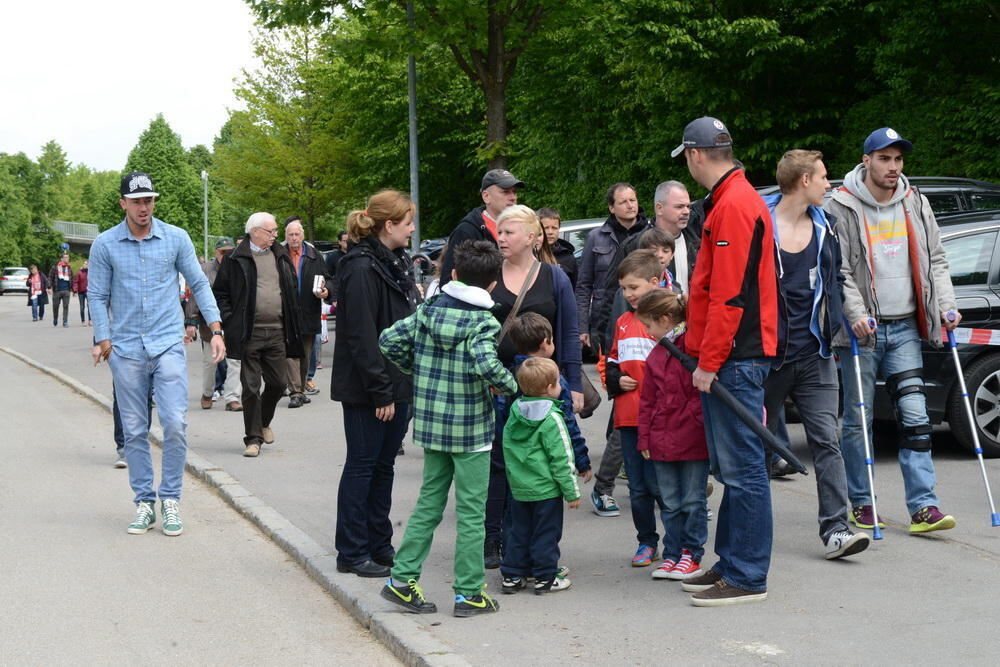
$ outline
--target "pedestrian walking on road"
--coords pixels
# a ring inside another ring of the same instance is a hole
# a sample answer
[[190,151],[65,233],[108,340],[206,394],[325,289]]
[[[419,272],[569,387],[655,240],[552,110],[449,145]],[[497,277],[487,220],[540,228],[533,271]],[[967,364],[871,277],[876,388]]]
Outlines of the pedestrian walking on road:
[[296,290],[298,286],[295,270],[284,246],[273,243],[278,233],[278,226],[273,214],[259,211],[250,216],[245,227],[247,236],[223,262],[212,288],[218,302],[224,327],[228,357],[241,361],[240,372],[244,426],[244,457],[258,457],[263,445],[275,442],[275,435],[271,427],[276,407],[286,388],[287,374],[287,359],[300,359],[303,355]]
[[33,264],[29,266],[29,275],[27,283],[28,291],[28,300],[27,305],[31,307],[33,322],[44,320],[45,308],[49,301],[47,292],[49,284],[47,277],[39,271],[37,265]]
[[92,322],[89,315],[88,296],[88,283],[89,265],[87,260],[84,260],[81,269],[75,273],[72,283],[72,292],[77,295],[79,302],[80,309],[81,323],[91,327]]
[[454,567],[455,616],[465,617],[498,611],[499,605],[486,593],[483,551],[485,499],[490,472],[490,451],[495,433],[494,409],[490,390],[511,395],[518,389],[513,376],[497,358],[496,343],[501,327],[490,311],[494,303],[488,291],[495,285],[502,257],[490,241],[467,241],[454,250],[453,280],[442,288],[442,293],[425,302],[415,314],[391,326],[378,341],[387,358],[414,381],[414,443],[424,449],[424,470],[420,494],[411,515],[388,582],[382,589],[382,597],[416,613],[434,613],[437,606],[425,600],[419,580],[454,479],[457,526]]
[[70,259],[68,253],[63,253],[59,262],[50,269],[49,276],[49,283],[53,296],[52,302],[53,312],[53,327],[58,325],[60,306],[62,306],[63,316],[63,326],[68,328],[69,307],[70,297],[73,285],[74,273],[69,263]]
[[[128,527],[129,534],[144,534],[155,522],[155,499],[160,497],[164,534],[174,536],[183,532],[179,506],[187,447],[185,413],[189,396],[184,345],[185,329],[177,298],[177,273],[183,274],[212,330],[212,346],[217,361],[226,355],[218,309],[208,282],[197,261],[195,251],[187,232],[153,217],[156,194],[149,174],[133,171],[122,176],[119,202],[126,215],[124,221],[95,238],[90,257],[89,296],[92,308],[95,344],[92,351],[95,363],[109,361],[124,434],[124,451],[136,505],[136,517]],[[161,484],[154,492],[152,459],[148,442],[150,394],[155,392],[159,421],[163,431]]]
[[[837,220],[835,229],[843,245],[844,314],[858,340],[864,397],[858,397],[858,382],[853,364],[843,364],[844,405],[873,404],[876,377],[881,377],[892,400],[901,434],[898,459],[905,486],[907,510],[911,516],[910,532],[919,533],[948,529],[955,526],[955,518],[940,511],[935,489],[936,476],[931,451],[931,431],[924,392],[921,340],[939,349],[942,345],[940,326],[953,330],[961,320],[935,215],[926,197],[911,187],[903,174],[904,156],[913,146],[890,127],[871,132],[864,144],[862,162],[851,171],[825,207]],[[862,429],[867,429],[871,440],[871,412],[867,413],[868,424],[861,424],[857,410],[845,410],[841,442],[854,524],[861,528],[874,528],[872,499],[867,477]],[[849,357],[849,334],[841,330],[834,342],[842,359]],[[877,323],[874,329],[868,325],[872,317]]]
[[[299,359],[288,359],[287,364],[289,399],[288,408],[297,408],[312,401],[307,395],[310,367],[313,363],[316,340],[321,331],[322,302],[330,296],[327,285],[331,278],[327,273],[324,259],[313,246],[305,242],[305,235],[300,219],[296,216],[290,216],[285,222],[285,240],[283,245],[287,250],[298,281],[298,288],[295,296],[300,317],[299,330],[303,348],[303,356]],[[317,290],[317,278],[321,279],[321,284]]]
[[414,229],[414,205],[407,194],[386,189],[370,197],[366,210],[351,211],[347,219],[347,229],[354,245],[339,263],[337,323],[330,397],[342,403],[347,456],[338,487],[336,541],[338,570],[366,577],[386,577],[393,562],[392,525],[389,517],[396,456],[407,429],[412,393],[412,380],[384,357],[378,346],[379,335],[390,326],[414,312],[418,298],[405,248]]

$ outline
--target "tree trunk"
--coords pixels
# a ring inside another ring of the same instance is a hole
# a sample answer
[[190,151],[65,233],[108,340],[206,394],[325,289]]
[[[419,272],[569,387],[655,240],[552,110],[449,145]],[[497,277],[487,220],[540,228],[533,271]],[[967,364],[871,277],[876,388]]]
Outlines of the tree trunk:
[[501,15],[501,9],[497,0],[489,0],[488,5],[488,32],[486,76],[482,83],[486,106],[486,152],[489,158],[490,169],[507,167],[507,136],[506,91],[508,82],[509,68],[505,58],[505,26],[510,17]]

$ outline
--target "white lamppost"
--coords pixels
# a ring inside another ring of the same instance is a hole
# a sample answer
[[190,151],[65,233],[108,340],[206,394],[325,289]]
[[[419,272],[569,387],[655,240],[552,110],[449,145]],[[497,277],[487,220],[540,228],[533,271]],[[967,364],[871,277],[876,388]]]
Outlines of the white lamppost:
[[204,213],[203,222],[204,244],[204,257],[207,262],[209,258],[208,243],[208,172],[205,170],[201,170],[201,178],[203,182],[203,209]]

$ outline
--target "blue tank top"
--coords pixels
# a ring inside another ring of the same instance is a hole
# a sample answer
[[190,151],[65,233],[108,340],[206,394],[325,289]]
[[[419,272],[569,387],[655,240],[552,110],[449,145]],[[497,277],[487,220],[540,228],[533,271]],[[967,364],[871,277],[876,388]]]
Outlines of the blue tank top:
[[818,245],[814,227],[811,240],[805,249],[797,253],[780,250],[781,264],[783,272],[781,280],[785,297],[784,308],[780,309],[781,329],[786,338],[784,359],[788,362],[806,358],[819,352],[819,342],[810,330],[815,286]]

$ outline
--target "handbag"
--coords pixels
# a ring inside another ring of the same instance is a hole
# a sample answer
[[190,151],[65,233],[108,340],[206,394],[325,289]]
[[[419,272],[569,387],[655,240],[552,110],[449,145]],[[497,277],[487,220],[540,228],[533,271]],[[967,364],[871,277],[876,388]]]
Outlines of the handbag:
[[579,415],[580,419],[585,419],[593,415],[602,402],[602,398],[600,394],[594,386],[585,371],[581,367],[581,381],[584,399],[584,403]]
[[541,263],[536,260],[529,271],[521,287],[521,289],[515,301],[511,310],[505,319],[497,339],[497,346],[501,343],[509,331],[513,324],[514,317],[517,315],[525,297],[529,287],[540,269]]

